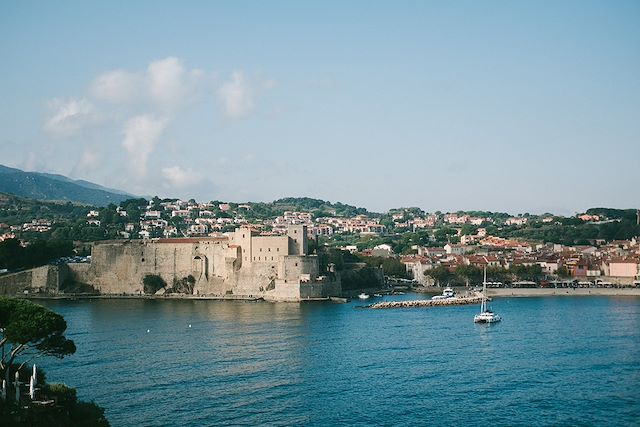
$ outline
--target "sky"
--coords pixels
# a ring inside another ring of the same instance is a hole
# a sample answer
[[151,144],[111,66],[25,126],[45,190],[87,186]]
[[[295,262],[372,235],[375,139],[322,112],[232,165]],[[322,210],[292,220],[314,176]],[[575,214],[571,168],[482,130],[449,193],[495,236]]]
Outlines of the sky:
[[283,197],[310,197],[356,205],[380,212],[391,208],[417,206],[429,212],[467,210],[572,214],[593,207],[640,208],[640,1],[320,1],[316,2],[258,1],[0,1],[0,164],[27,170],[57,173],[139,195],[233,201],[270,201]]

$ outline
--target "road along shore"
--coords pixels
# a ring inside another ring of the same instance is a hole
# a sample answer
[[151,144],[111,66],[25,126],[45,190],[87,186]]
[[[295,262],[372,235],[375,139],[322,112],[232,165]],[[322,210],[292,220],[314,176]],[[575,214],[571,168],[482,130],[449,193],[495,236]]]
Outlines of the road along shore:
[[487,295],[491,297],[533,297],[556,296],[640,296],[640,288],[488,288]]

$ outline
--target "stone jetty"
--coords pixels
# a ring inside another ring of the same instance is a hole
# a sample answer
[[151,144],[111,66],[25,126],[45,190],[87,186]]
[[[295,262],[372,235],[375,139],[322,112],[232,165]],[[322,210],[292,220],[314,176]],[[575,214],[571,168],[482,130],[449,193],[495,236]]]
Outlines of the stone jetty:
[[477,304],[481,303],[483,297],[480,295],[475,296],[459,297],[435,300],[421,300],[399,301],[386,301],[373,304],[367,307],[370,308],[376,309],[399,308],[412,308],[423,307],[446,306]]

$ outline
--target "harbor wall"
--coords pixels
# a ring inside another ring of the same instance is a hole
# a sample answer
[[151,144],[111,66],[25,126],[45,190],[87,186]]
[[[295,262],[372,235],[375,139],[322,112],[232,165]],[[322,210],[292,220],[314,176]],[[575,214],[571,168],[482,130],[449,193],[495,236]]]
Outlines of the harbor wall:
[[54,294],[59,292],[64,285],[70,280],[71,276],[67,265],[47,265],[0,276],[0,295],[15,295],[38,294],[42,293],[49,294]]

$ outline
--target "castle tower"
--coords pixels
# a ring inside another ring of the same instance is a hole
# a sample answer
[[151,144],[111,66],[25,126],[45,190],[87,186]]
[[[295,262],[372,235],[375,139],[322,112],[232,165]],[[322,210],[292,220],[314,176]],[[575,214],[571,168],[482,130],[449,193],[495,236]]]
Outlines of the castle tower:
[[306,225],[289,225],[287,228],[287,235],[289,238],[289,255],[307,255],[308,249],[308,242],[307,229]]
[[254,233],[252,229],[248,227],[241,227],[236,229],[232,236],[233,244],[241,246],[242,264],[250,264],[252,261],[252,236]]

